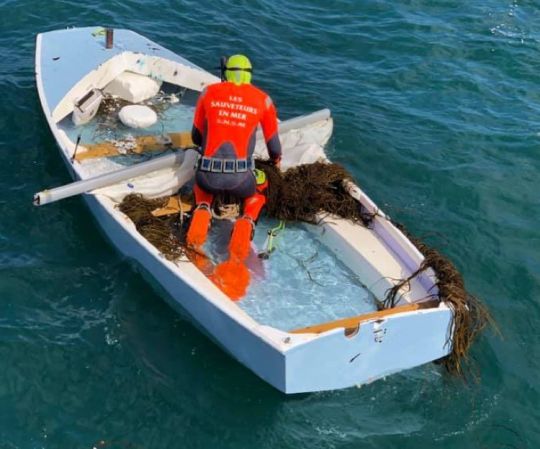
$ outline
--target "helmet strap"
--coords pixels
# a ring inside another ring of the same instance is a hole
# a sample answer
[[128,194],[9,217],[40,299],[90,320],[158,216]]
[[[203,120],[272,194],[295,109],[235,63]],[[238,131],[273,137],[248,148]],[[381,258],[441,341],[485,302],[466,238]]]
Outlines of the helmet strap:
[[228,58],[225,56],[221,56],[220,59],[220,75],[221,81],[226,81],[226,77],[225,72]]

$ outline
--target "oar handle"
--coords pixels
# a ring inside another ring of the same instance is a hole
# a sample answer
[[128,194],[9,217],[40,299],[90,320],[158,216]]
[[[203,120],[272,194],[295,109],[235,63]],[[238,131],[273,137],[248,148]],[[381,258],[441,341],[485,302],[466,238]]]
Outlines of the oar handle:
[[[149,161],[137,164],[137,165],[88,179],[78,181],[52,189],[44,190],[35,194],[33,202],[35,206],[39,206],[104,187],[108,186],[155,171],[182,163],[187,155],[183,151],[153,159]],[[195,150],[186,150],[190,152]]]

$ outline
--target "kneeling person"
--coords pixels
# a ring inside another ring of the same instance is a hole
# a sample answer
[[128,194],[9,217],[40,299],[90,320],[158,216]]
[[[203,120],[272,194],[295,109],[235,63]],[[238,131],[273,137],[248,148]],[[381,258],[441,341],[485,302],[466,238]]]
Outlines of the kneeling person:
[[192,132],[192,139],[195,144],[201,146],[202,154],[196,173],[194,190],[196,206],[187,235],[187,244],[193,247],[201,246],[205,242],[211,219],[211,205],[215,194],[228,194],[243,200],[243,215],[235,223],[229,247],[231,259],[244,260],[248,255],[254,225],[266,200],[261,188],[257,189],[257,185],[254,173],[253,151],[255,147],[257,127],[261,125],[270,158],[277,166],[281,158],[281,146],[278,134],[278,127],[276,110],[270,97],[265,93],[251,84],[252,67],[248,58],[242,55],[236,55],[229,58],[226,64],[225,75],[226,81],[208,86],[201,94],[196,107]]

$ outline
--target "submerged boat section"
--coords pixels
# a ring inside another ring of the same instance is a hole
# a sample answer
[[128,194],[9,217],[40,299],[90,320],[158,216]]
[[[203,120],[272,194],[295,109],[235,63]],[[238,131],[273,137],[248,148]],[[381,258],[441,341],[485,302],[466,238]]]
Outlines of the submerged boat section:
[[[444,357],[452,350],[452,309],[438,298],[437,277],[432,269],[427,269],[399,287],[392,309],[378,310],[389,290],[421,268],[424,257],[405,235],[393,225],[364,192],[349,180],[347,186],[349,193],[373,217],[369,226],[332,216],[321,216],[318,224],[292,225],[287,230],[276,253],[266,262],[255,257],[251,268],[255,281],[243,303],[234,303],[192,263],[185,258],[170,260],[139,232],[132,219],[118,209],[122,199],[133,192],[152,198],[174,195],[180,188],[189,189],[196,158],[195,150],[188,150],[178,159],[180,163],[86,193],[83,197],[107,238],[121,253],[134,260],[173,308],[190,316],[193,322],[231,355],[273,386],[287,394],[344,388],[364,383]],[[47,120],[68,169],[76,180],[90,179],[189,146],[189,128],[197,95],[207,85],[218,82],[218,78],[163,47],[132,31],[115,29],[112,48],[107,48],[103,28],[89,27],[54,31],[38,35],[36,49],[36,75],[39,97]],[[91,118],[84,124],[72,120],[72,111],[97,89],[101,91],[126,71],[159,82],[160,92],[144,102],[158,110],[158,122],[146,129],[129,129],[114,119]],[[328,161],[324,148],[332,132],[332,118],[327,113],[302,121],[280,134],[283,147],[283,170],[305,164]],[[276,224],[262,220],[254,241],[254,254],[260,251],[266,230]],[[258,140],[255,157],[264,157],[264,141]],[[219,255],[219,237],[215,253]]]

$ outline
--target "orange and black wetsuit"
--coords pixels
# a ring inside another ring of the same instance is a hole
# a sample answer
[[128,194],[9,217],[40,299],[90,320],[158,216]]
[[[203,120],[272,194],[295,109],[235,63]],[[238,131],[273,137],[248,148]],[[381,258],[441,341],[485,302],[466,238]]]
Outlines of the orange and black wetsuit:
[[192,261],[204,271],[208,269],[207,259],[200,256],[200,250],[205,241],[211,219],[210,207],[215,194],[226,193],[243,199],[243,216],[235,221],[229,244],[229,259],[216,266],[209,278],[232,299],[239,299],[245,294],[250,278],[249,271],[243,262],[248,256],[255,223],[266,200],[264,193],[264,185],[257,187],[252,158],[256,140],[257,126],[261,125],[270,157],[277,165],[281,157],[281,145],[279,140],[276,110],[269,96],[249,83],[237,84],[228,82],[210,85],[201,95],[196,107],[192,132],[192,141],[202,147],[202,153],[196,173],[194,190],[197,206],[194,210],[186,237],[187,245],[199,251],[192,252]]
[[192,141],[202,147],[202,156],[198,166],[194,191],[197,205],[204,203],[210,205],[215,194],[227,193],[244,200],[244,214],[253,220],[257,219],[264,202],[257,193],[252,157],[255,146],[257,127],[261,124],[270,159],[277,163],[281,157],[281,146],[278,134],[277,114],[271,98],[267,94],[250,84],[235,85],[229,82],[221,82],[207,87],[202,93],[197,103],[192,130]]

